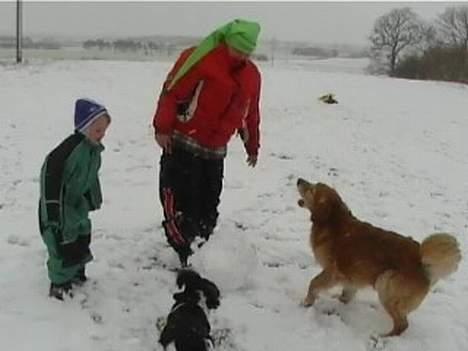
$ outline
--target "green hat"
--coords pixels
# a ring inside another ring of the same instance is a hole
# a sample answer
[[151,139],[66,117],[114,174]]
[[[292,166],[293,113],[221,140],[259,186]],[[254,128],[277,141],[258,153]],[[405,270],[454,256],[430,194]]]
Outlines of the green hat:
[[172,80],[166,89],[169,90],[195,65],[205,56],[224,42],[229,46],[237,50],[246,54],[251,54],[256,47],[257,40],[260,30],[260,26],[258,23],[240,19],[236,19],[228,23],[217,29],[201,41],[197,48],[193,51],[175,74]]
[[225,41],[227,45],[243,53],[247,54],[251,54],[255,50],[259,33],[260,31],[260,27],[258,23],[244,20],[240,19],[235,19],[231,24],[230,28],[226,31],[225,36]]

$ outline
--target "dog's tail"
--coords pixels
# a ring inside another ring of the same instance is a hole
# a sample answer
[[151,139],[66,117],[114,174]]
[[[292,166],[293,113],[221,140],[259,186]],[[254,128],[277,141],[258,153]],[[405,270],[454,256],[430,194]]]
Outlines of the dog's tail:
[[437,233],[429,236],[421,243],[420,250],[421,260],[423,265],[432,284],[434,284],[440,279],[446,277],[457,270],[459,262],[460,262],[462,257],[458,242],[454,236],[444,233]]

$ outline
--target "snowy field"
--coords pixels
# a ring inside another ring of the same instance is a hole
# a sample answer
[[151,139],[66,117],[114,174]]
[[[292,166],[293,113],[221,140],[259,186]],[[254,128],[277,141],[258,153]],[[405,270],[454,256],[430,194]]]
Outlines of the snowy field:
[[[319,299],[314,307],[307,309],[299,306],[311,277],[319,271],[308,246],[309,222],[307,213],[297,207],[296,180],[298,176],[334,185],[357,217],[420,240],[433,231],[451,231],[459,240],[465,257],[467,253],[468,183],[468,87],[456,84],[408,81],[331,71],[330,67],[310,70],[293,67],[264,65],[263,70],[262,146],[258,168],[248,169],[240,140],[232,140],[227,159],[220,222],[214,236],[192,259],[195,269],[218,284],[223,296],[220,308],[210,315],[219,350],[240,351],[368,351],[463,351],[468,349],[468,261],[463,261],[457,273],[436,285],[417,311],[410,315],[410,328],[400,337],[382,339],[373,337],[390,329],[391,323],[372,290],[360,292],[355,300],[345,307],[330,293]],[[65,61],[52,63],[33,63],[23,67],[0,66],[0,350],[23,351],[160,351],[156,322],[170,311],[176,276],[170,269],[179,261],[167,246],[160,227],[161,211],[157,197],[159,149],[155,145],[150,126],[156,97],[170,63],[150,62]],[[94,227],[92,247],[96,259],[87,268],[91,281],[77,291],[74,299],[63,303],[47,298],[49,284],[45,267],[46,252],[37,229],[38,175],[44,155],[72,131],[74,99],[85,96],[94,98],[106,104],[114,120],[106,138],[101,175],[105,200],[103,209],[92,215]],[[321,104],[316,97],[333,91],[340,103],[336,105]]]

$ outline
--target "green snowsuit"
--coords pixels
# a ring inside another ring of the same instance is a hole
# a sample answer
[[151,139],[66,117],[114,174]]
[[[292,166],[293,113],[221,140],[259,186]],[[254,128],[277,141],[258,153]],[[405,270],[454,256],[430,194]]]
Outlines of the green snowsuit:
[[49,257],[47,263],[48,273],[50,281],[55,284],[62,284],[71,281],[92,257],[89,247],[91,235],[91,223],[88,216],[89,212],[101,208],[102,198],[98,174],[101,163],[101,153],[105,148],[100,144],[94,144],[79,132],[75,133],[67,138],[47,156],[41,169],[40,184],[39,220],[42,238],[47,247]]

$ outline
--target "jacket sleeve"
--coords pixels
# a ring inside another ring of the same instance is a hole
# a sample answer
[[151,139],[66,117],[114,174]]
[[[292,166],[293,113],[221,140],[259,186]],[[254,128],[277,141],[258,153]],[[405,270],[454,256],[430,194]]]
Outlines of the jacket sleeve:
[[96,177],[92,184],[90,189],[84,195],[88,203],[90,212],[91,211],[99,210],[102,204],[102,194],[100,182],[98,177],[96,175]]
[[229,110],[227,114],[221,118],[217,130],[217,135],[213,136],[214,139],[219,138],[225,140],[235,133],[237,128],[244,142],[248,155],[257,155],[259,146],[259,110],[260,84],[260,75],[257,68],[253,66],[253,70],[249,70],[248,77],[250,87],[245,90],[241,90],[233,96]]
[[168,91],[167,88],[172,77],[188,56],[189,52],[185,51],[179,58],[167,77],[158,101],[155,114],[153,120],[153,125],[156,132],[163,134],[170,134],[172,133],[177,114],[177,105],[184,102],[189,101],[198,83],[202,78],[199,68],[195,66],[183,77],[178,81],[172,89]]
[[248,100],[243,94],[239,94],[233,96],[230,106],[226,114],[222,116],[212,136],[213,140],[218,140],[222,141],[227,139],[231,137],[239,127],[242,123],[242,119],[246,112],[246,101]]
[[258,151],[260,146],[260,108],[261,80],[259,72],[257,75],[255,91],[253,98],[249,106],[248,113],[245,120],[247,132],[247,139],[243,141],[248,155],[258,155]]

